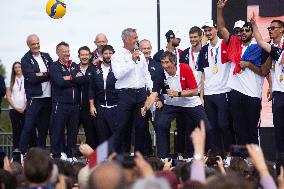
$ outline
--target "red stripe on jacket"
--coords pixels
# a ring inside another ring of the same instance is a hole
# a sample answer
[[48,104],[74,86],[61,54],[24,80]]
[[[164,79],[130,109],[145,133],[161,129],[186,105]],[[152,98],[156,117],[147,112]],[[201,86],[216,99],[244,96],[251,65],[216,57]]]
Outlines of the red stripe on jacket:
[[197,88],[197,84],[192,70],[188,64],[181,63],[179,64],[180,70],[180,82],[182,90],[192,89],[196,89]]

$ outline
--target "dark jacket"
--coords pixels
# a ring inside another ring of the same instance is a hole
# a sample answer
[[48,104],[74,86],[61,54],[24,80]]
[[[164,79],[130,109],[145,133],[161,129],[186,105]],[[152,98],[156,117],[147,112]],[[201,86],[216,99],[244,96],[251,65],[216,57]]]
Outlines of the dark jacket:
[[6,89],[4,79],[0,74],[0,114],[1,112],[1,107],[2,97],[4,97],[6,93]]
[[182,52],[180,56],[180,58],[179,62],[182,63],[189,64],[189,56],[190,58],[189,51],[190,47],[188,48],[183,51]]
[[92,77],[90,82],[89,91],[89,97],[94,99],[96,107],[98,105],[109,105],[107,106],[117,105],[118,101],[118,91],[115,87],[116,79],[111,69],[107,77],[106,84],[106,90],[104,90],[103,72],[100,64],[99,66],[93,68],[92,73]]
[[39,66],[37,62],[33,57],[31,51],[28,51],[21,60],[21,64],[22,70],[25,80],[24,85],[27,99],[28,98],[30,98],[40,96],[43,94],[41,83],[45,82],[49,80],[49,71],[50,65],[53,61],[48,53],[40,52],[40,54],[47,68],[47,76],[35,76],[37,75],[35,74],[40,72]]
[[[90,111],[89,110],[89,86],[91,78],[92,73],[92,69],[93,70],[95,66],[93,64],[89,64],[89,65],[84,76],[81,76],[85,78],[85,82],[81,85],[80,85],[78,89],[80,94],[80,108],[86,110]],[[78,64],[78,65],[80,69],[80,64]]]
[[[50,77],[52,84],[52,102],[55,103],[79,104],[80,96],[78,89],[79,85],[83,84],[87,81],[86,77],[76,77],[76,74],[80,72],[80,70],[77,64],[73,62],[70,65],[70,70],[67,69],[67,66],[62,64],[58,61],[51,63],[50,70]],[[71,74],[72,80],[64,80],[63,77],[66,76],[70,76]]]

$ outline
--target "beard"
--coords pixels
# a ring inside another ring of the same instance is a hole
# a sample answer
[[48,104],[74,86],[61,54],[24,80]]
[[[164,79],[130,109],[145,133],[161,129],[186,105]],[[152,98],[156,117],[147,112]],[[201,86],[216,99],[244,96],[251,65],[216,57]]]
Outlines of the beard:
[[103,58],[103,62],[109,64],[111,63],[111,59],[109,59]]

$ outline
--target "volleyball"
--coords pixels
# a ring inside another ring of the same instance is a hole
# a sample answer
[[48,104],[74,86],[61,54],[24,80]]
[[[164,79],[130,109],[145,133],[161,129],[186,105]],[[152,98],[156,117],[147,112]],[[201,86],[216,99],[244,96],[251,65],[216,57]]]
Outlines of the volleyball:
[[65,5],[64,0],[49,0],[46,5],[46,13],[52,18],[57,19],[61,18],[65,15],[66,11],[66,3]]

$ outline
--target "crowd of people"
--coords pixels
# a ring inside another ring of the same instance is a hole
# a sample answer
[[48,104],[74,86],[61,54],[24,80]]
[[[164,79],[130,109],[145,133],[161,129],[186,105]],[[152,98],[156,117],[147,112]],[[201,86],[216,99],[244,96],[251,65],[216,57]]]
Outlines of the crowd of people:
[[[130,152],[132,146],[144,156],[153,156],[151,135],[149,131],[149,123],[152,123],[156,136],[157,158],[170,158],[170,129],[172,120],[176,119],[177,133],[175,151],[185,158],[191,157],[199,163],[192,163],[191,169],[198,173],[196,186],[203,187],[205,179],[203,163],[200,163],[205,152],[209,150],[216,152],[230,152],[230,144],[246,145],[253,163],[261,178],[261,185],[265,188],[273,188],[271,179],[266,180],[267,168],[263,164],[259,165],[262,156],[261,149],[256,146],[259,142],[258,130],[260,119],[263,80],[266,76],[269,83],[268,98],[272,100],[273,120],[277,153],[277,168],[284,159],[284,100],[284,63],[284,23],[280,20],[273,20],[267,28],[271,39],[268,43],[264,41],[258,29],[255,17],[251,17],[249,22],[240,20],[235,22],[234,33],[230,34],[226,27],[222,12],[227,1],[219,0],[217,4],[217,23],[206,21],[201,28],[195,26],[189,29],[190,47],[182,51],[178,47],[181,40],[172,29],[165,34],[167,46],[151,57],[152,51],[151,41],[144,39],[139,41],[136,29],[128,27],[121,32],[123,47],[115,49],[108,43],[107,36],[101,33],[96,36],[95,43],[97,47],[93,52],[86,46],[80,47],[78,51],[79,64],[72,62],[68,43],[63,41],[56,46],[57,61],[53,61],[49,54],[40,51],[40,39],[36,34],[28,35],[26,42],[30,50],[24,55],[20,62],[15,62],[12,66],[12,73],[7,85],[6,96],[10,106],[10,115],[13,132],[13,149],[22,153],[25,157],[25,161],[29,161],[28,149],[35,146],[45,149],[48,132],[51,140],[51,156],[55,161],[64,160],[75,161],[77,136],[80,125],[84,128],[87,144],[93,149],[105,141],[109,141],[110,152],[121,154]],[[201,151],[197,153],[194,141],[189,138],[202,131],[197,128],[201,121],[203,125],[202,132],[206,132],[206,139]],[[164,186],[162,181],[146,180],[135,183],[133,187]],[[123,168],[108,162],[101,165],[101,171],[106,174],[113,169],[123,171]],[[135,158],[136,167],[141,170],[146,162],[138,154]],[[209,181],[217,185],[224,177],[229,178],[223,175]],[[119,174],[119,183],[123,188],[126,181]],[[94,170],[89,179],[101,179],[105,176],[97,178]],[[241,160],[236,160],[244,166],[251,167],[248,163]],[[243,170],[247,181],[252,174]],[[89,180],[89,185],[96,185],[95,181]],[[222,38],[217,37],[218,31]]]

